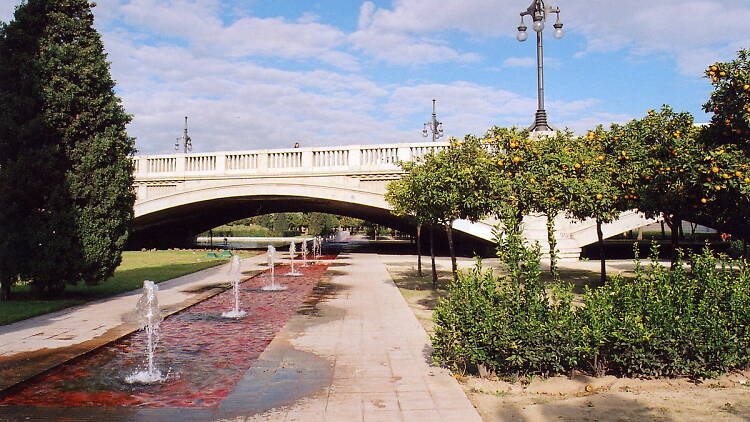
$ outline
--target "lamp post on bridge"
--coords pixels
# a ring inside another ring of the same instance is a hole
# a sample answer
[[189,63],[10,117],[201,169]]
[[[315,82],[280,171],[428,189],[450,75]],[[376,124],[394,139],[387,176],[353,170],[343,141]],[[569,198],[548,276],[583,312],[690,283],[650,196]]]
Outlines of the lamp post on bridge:
[[188,134],[188,129],[187,122],[189,117],[185,116],[185,123],[183,135],[182,137],[177,138],[177,142],[175,144],[175,150],[178,151],[180,150],[180,141],[182,141],[184,146],[184,153],[188,153],[188,152],[192,151],[192,144],[190,136]]
[[441,138],[444,134],[442,127],[442,122],[437,121],[435,108],[436,100],[434,99],[432,100],[433,106],[432,118],[430,122],[424,123],[424,127],[422,133],[423,137],[427,137],[430,132],[432,135],[432,141],[436,142],[437,139]]
[[544,81],[543,58],[543,46],[542,33],[549,14],[555,13],[557,17],[556,21],[553,26],[555,29],[552,35],[557,39],[563,38],[564,33],[562,24],[559,17],[560,11],[559,7],[552,7],[544,2],[544,0],[533,0],[528,9],[520,13],[521,18],[521,22],[518,28],[517,40],[521,42],[528,40],[527,28],[524,22],[524,16],[529,15],[532,19],[532,28],[536,32],[537,42],[537,72],[538,94],[538,108],[536,113],[534,122],[529,129],[531,133],[538,132],[550,132],[555,130],[547,123],[547,116],[544,103]]

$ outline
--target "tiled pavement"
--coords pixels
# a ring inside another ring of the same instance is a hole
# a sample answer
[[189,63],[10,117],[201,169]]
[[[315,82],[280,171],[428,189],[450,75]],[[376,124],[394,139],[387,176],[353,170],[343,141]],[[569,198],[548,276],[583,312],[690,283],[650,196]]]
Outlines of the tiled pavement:
[[300,318],[293,319],[274,341],[287,342],[296,349],[325,358],[333,369],[329,386],[312,398],[304,399],[293,405],[248,418],[248,421],[322,421],[330,422],[377,421],[407,422],[411,421],[480,422],[480,418],[455,379],[448,371],[428,365],[429,342],[426,334],[393,282],[379,256],[374,254],[352,254],[349,260],[345,257],[340,262],[349,264],[332,268],[334,273],[330,281],[337,292],[333,298],[319,305],[320,321]]

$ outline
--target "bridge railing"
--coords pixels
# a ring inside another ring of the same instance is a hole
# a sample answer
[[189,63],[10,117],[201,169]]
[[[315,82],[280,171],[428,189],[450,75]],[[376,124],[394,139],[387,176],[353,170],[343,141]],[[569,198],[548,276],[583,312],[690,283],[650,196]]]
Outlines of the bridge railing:
[[136,179],[162,179],[215,176],[330,173],[375,172],[399,172],[398,161],[414,161],[427,154],[445,149],[450,145],[446,142],[424,143],[362,145],[264,150],[232,151],[208,153],[133,156],[134,168]]

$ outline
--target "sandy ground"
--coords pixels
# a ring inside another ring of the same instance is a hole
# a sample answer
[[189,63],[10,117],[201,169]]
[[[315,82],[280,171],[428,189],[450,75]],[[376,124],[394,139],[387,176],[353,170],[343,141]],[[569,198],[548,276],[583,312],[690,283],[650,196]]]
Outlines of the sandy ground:
[[[457,376],[467,395],[486,422],[590,421],[750,421],[750,370],[731,374],[697,383],[684,379],[664,379],[648,380],[613,377],[609,376],[597,378],[585,376],[524,380],[512,383],[492,378],[482,378],[475,376]],[[394,256],[385,260],[391,275],[420,322],[430,334],[433,327],[431,316],[436,301],[446,293],[430,289],[431,278],[425,266],[425,277],[416,277],[416,257]],[[585,284],[587,279],[596,280],[597,274],[586,267],[598,268],[598,261],[583,264],[574,264],[569,270],[576,277],[576,284]],[[443,289],[450,276],[448,260],[441,259],[438,267]],[[611,271],[627,271],[627,264],[614,262]],[[463,260],[461,267],[471,266],[471,260]]]

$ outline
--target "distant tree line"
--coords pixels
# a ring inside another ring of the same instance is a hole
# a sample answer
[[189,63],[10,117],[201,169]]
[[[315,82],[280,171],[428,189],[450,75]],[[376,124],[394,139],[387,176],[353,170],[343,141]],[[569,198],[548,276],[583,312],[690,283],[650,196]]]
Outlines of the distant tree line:
[[251,217],[234,221],[225,225],[230,227],[255,225],[268,229],[268,234],[272,236],[282,236],[293,232],[302,233],[304,229],[308,235],[327,235],[332,233],[339,227],[357,230],[361,230],[365,228],[368,223],[360,219],[344,216],[339,216],[326,213],[312,212],[308,213],[298,212],[290,213],[274,213]]

